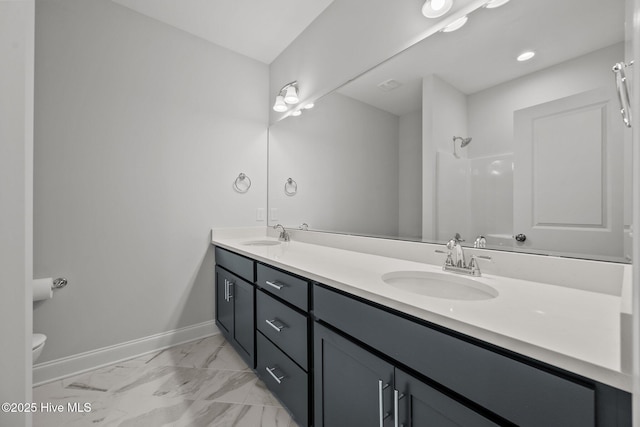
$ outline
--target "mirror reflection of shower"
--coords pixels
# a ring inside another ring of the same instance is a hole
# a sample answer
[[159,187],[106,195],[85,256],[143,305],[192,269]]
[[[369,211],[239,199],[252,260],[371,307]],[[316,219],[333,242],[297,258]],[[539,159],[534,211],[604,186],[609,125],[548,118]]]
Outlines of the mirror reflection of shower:
[[471,142],[472,138],[470,137],[465,138],[457,136],[453,136],[453,153],[454,157],[459,159],[460,157],[457,152],[456,147],[456,141],[460,139],[460,147],[461,149],[465,147]]

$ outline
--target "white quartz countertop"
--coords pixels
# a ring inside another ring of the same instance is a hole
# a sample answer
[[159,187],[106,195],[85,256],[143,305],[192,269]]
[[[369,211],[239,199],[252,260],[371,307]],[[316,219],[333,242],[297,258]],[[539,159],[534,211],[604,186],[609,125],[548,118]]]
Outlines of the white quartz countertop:
[[440,266],[369,254],[295,241],[286,242],[273,246],[251,246],[244,243],[256,239],[218,237],[214,235],[211,243],[321,283],[512,351],[626,391],[631,391],[631,376],[621,371],[621,297],[571,288],[485,274],[475,280],[493,287],[499,294],[495,299],[464,301],[424,296],[391,287],[382,280],[382,275],[396,271],[443,272]]

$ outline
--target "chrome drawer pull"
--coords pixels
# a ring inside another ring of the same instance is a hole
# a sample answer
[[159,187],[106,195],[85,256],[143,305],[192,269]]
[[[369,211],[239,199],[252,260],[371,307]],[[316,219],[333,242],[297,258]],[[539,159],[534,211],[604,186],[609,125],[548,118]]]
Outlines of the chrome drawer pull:
[[273,372],[277,369],[274,367],[275,368],[266,367],[266,371],[271,375],[278,384],[282,384],[282,380],[286,377],[284,375],[280,376],[278,376]]
[[277,320],[275,319],[273,320],[265,320],[266,323],[273,328],[278,332],[281,332],[285,327],[285,325],[284,325],[279,322],[277,322],[281,324],[279,325],[276,324]]
[[265,281],[266,284],[278,290],[282,289],[283,287],[283,285],[276,281]]
[[229,300],[229,282],[226,278],[225,281],[225,290],[224,299],[227,303]]

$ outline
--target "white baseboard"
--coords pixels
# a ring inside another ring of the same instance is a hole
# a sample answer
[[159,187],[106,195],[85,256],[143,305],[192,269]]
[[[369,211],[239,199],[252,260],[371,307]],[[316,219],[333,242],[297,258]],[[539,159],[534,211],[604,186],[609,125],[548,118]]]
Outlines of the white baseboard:
[[221,333],[213,320],[198,324],[110,346],[34,365],[33,370],[33,385],[37,386],[73,375],[92,370],[100,367],[109,365],[155,351],[159,351],[168,347]]

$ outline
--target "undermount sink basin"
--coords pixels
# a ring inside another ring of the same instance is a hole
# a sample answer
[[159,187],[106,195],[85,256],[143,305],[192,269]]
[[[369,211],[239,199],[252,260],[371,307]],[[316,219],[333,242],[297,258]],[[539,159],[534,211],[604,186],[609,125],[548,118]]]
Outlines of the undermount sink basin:
[[251,241],[243,242],[242,245],[251,246],[274,246],[279,245],[282,243],[280,241],[272,240],[253,240],[255,241]]
[[444,273],[417,271],[399,271],[382,275],[382,280],[388,285],[406,292],[433,297],[454,300],[485,300],[494,298],[498,296],[498,291],[492,287],[469,278],[462,276],[458,276],[451,273]]

